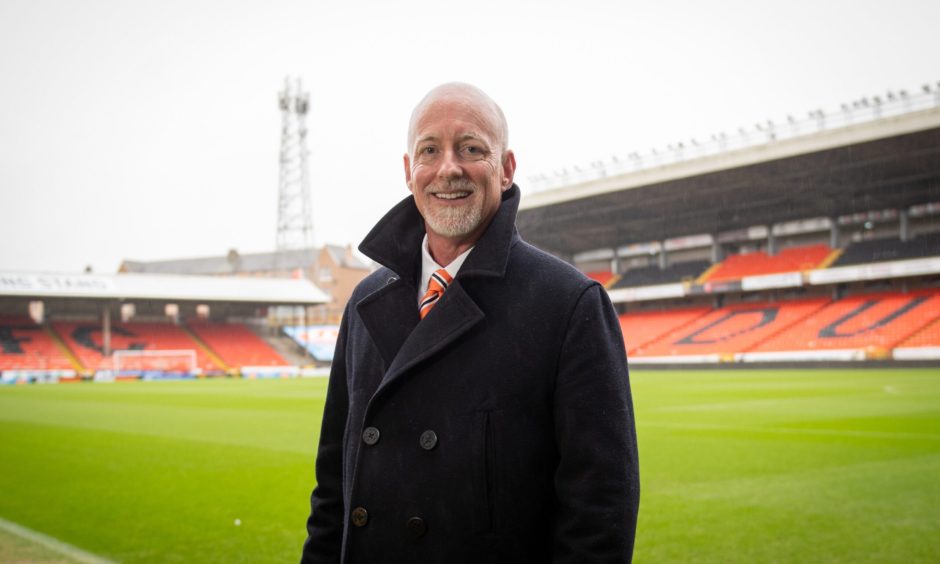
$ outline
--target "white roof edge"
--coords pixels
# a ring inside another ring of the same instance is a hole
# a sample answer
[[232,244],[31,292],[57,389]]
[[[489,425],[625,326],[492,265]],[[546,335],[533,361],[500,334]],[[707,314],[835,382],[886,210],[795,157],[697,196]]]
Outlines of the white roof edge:
[[127,300],[142,299],[176,301],[229,302],[305,305],[316,305],[329,302],[331,298],[307,279],[256,278],[188,275],[123,273],[117,274],[82,274],[0,271],[0,297],[72,298],[79,299],[112,299]]
[[588,181],[563,187],[528,193],[524,193],[520,205],[520,210],[537,208],[623,190],[627,190],[674,180],[786,158],[940,127],[940,106],[924,110],[857,124],[730,151],[696,158]]

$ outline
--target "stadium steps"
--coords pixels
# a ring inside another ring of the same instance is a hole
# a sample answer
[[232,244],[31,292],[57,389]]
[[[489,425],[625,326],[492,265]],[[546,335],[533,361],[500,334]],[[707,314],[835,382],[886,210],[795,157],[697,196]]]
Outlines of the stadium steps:
[[718,262],[712,265],[695,280],[694,284],[704,284],[717,270],[721,268],[722,262]]
[[304,354],[304,349],[292,339],[281,333],[273,336],[266,334],[265,328],[253,325],[246,324],[247,328],[266,343],[289,364],[295,366],[306,366],[313,365],[315,361],[312,357]]
[[53,341],[58,348],[68,360],[74,370],[81,375],[90,375],[91,371],[85,367],[63,339],[49,324],[43,324],[42,328]]
[[842,249],[835,249],[815,268],[819,269],[823,269],[827,268],[835,262],[842,255],[843,251]]
[[222,369],[227,374],[231,374],[235,371],[217,354],[196,334],[188,327],[181,323],[179,326],[182,331],[187,334],[206,356],[210,358],[214,364]]
[[258,335],[290,364],[296,366],[308,366],[312,365],[316,362],[311,356],[304,354],[300,346],[292,339],[284,335],[272,336]]

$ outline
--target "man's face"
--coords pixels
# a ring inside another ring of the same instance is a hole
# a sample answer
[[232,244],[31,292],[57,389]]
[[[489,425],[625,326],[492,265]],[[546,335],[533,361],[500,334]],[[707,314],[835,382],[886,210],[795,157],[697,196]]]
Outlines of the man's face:
[[502,192],[510,186],[515,165],[512,153],[501,148],[497,128],[498,121],[491,108],[485,104],[466,97],[444,96],[428,103],[415,121],[412,145],[409,149],[411,154],[404,157],[406,180],[429,232],[456,243],[475,243],[499,208]]

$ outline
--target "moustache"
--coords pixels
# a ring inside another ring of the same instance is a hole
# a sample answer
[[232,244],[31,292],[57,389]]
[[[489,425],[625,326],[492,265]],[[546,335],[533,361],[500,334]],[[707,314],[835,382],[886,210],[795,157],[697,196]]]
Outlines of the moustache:
[[476,191],[477,187],[470,181],[466,179],[453,179],[428,185],[425,189],[425,193],[436,193],[469,192],[471,193]]

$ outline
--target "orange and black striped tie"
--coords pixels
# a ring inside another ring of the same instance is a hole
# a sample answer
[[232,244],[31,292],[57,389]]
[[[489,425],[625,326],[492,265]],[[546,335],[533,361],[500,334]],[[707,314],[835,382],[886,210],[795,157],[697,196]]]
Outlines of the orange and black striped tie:
[[422,298],[419,305],[419,313],[421,320],[425,317],[441,297],[448,286],[452,282],[452,278],[445,269],[439,269],[431,275],[429,282],[427,291]]

